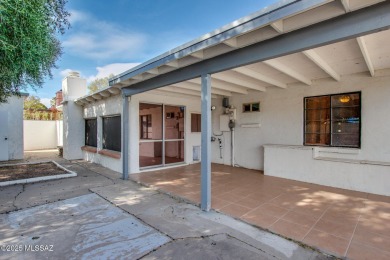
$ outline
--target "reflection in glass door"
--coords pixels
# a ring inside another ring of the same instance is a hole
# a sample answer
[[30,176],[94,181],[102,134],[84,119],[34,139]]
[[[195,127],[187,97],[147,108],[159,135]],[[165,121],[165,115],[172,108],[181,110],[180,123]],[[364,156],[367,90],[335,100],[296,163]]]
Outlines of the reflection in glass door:
[[140,134],[139,155],[140,168],[149,167],[161,166],[169,164],[184,162],[184,120],[185,108],[181,106],[166,106],[159,104],[154,104],[140,103],[139,110],[139,130]]
[[162,122],[163,106],[161,105],[140,103],[139,111],[140,133],[139,155],[139,159],[140,167],[154,166],[163,165],[162,154],[163,133]]
[[184,107],[175,106],[171,106],[165,105],[165,119],[164,137],[165,135],[164,142],[164,164],[168,164],[182,162],[184,161]]

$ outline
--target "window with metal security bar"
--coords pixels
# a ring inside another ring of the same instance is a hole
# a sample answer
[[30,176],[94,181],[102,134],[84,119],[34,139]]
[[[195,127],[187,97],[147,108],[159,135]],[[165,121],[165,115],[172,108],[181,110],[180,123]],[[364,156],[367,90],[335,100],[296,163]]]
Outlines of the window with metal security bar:
[[337,147],[343,147],[360,148],[361,140],[361,92],[356,92],[352,93],[348,93],[329,95],[310,97],[304,97],[304,145],[328,146]]
[[110,117],[104,117],[102,118],[103,126],[103,140],[102,138],[103,145],[103,149],[111,150],[120,152],[121,150],[121,117],[119,116],[112,116]]
[[94,119],[86,119],[85,122],[85,145],[95,147],[97,147],[97,120],[96,118]]

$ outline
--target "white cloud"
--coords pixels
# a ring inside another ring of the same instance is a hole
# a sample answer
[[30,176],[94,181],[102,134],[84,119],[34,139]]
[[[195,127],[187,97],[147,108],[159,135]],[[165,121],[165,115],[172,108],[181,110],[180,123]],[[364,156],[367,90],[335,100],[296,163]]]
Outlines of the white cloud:
[[41,98],[40,100],[42,104],[43,104],[47,107],[50,108],[51,106],[50,101],[52,100],[49,98]]
[[138,63],[113,63],[100,67],[96,67],[97,73],[96,75],[90,76],[87,79],[88,82],[90,82],[96,79],[97,78],[103,78],[108,76],[111,74],[112,74],[116,75],[121,73],[138,65],[140,64]]
[[60,75],[63,79],[65,77],[70,73],[68,72],[76,71],[71,69],[70,69],[67,69],[60,71]]
[[71,13],[71,18],[70,20],[74,25],[67,35],[65,35],[66,38],[63,43],[66,51],[74,55],[75,55],[96,60],[121,59],[132,59],[139,58],[143,52],[147,38],[146,34],[130,30],[119,25],[100,20],[99,20],[88,14],[73,10]]
[[76,10],[70,10],[70,15],[69,19],[68,19],[71,25],[74,25],[79,22],[86,20],[90,18],[89,15],[83,12]]

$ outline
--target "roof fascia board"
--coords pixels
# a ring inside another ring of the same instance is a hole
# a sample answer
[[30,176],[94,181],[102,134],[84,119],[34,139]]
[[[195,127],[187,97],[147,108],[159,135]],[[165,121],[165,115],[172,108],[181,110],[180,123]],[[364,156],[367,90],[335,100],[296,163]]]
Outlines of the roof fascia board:
[[201,76],[203,74],[211,74],[250,64],[318,47],[345,40],[388,29],[390,28],[390,1],[386,1],[357,11],[348,13],[344,15],[298,30],[287,33],[274,38],[232,51],[228,53],[184,67],[174,71],[122,88],[122,94],[128,96],[191,79]]
[[189,55],[193,53],[223,42],[228,39],[233,38],[271,23],[280,20],[330,2],[330,0],[313,0],[309,1],[295,0],[285,0],[279,2],[274,5],[237,20],[221,28],[217,29],[212,32],[202,36],[199,38],[182,45],[141,64],[110,79],[109,83],[112,85],[125,80],[172,61]]

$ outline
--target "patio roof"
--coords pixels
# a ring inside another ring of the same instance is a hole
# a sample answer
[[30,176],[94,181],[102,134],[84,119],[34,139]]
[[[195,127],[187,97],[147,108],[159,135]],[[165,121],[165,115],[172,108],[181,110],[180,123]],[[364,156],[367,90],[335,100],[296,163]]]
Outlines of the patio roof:
[[[240,19],[212,32],[163,54],[146,62],[111,79],[109,87],[92,94],[77,99],[76,103],[82,105],[119,94],[124,86],[128,89],[136,88],[141,82],[149,82],[153,78],[192,67],[191,65],[200,64],[207,60],[276,38],[327,20],[333,20],[348,13],[382,2],[377,0],[364,1],[358,0],[335,0],[293,1],[283,1]],[[383,69],[390,68],[390,61],[385,39],[389,37],[389,31],[384,31],[337,42],[316,48],[312,48],[245,66],[213,74],[212,87],[213,98],[235,94],[246,94],[250,91],[266,91],[268,87],[286,88],[293,84],[302,83],[310,86],[314,80],[328,77],[338,81],[344,75],[368,71],[372,77]],[[191,97],[200,96],[200,78],[194,78],[187,81],[168,85],[152,92],[160,94],[169,95],[173,93]]]

